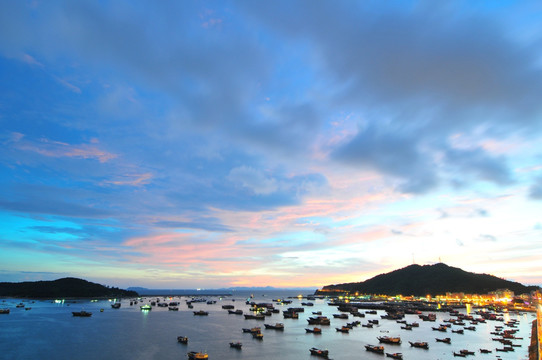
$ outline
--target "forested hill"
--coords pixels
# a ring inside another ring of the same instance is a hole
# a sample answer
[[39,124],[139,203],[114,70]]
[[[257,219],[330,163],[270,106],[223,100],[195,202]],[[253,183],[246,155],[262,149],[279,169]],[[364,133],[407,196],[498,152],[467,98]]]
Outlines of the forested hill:
[[94,283],[81,279],[68,277],[52,281],[21,282],[17,283],[4,282],[0,283],[0,296],[5,297],[42,298],[75,298],[124,297],[135,297],[139,295],[134,291],[129,291],[113,287],[109,287]]
[[441,263],[433,265],[412,265],[387,273],[376,276],[363,282],[339,284],[324,286],[322,290],[357,292],[365,294],[402,295],[408,296],[443,295],[449,292],[461,292],[471,294],[483,294],[500,289],[508,289],[517,294],[527,293],[539,287],[533,286],[526,286],[520,283],[509,281],[490,275],[473,273]]

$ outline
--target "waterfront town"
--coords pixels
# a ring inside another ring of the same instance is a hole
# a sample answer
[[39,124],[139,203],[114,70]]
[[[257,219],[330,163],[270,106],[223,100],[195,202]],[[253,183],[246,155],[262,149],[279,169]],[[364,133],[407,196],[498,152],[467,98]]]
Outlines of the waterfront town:
[[345,305],[363,302],[369,302],[380,301],[390,305],[394,304],[413,305],[417,308],[436,310],[453,308],[464,307],[469,311],[471,307],[480,308],[493,308],[505,312],[536,312],[536,319],[532,324],[531,342],[529,348],[529,360],[542,360],[542,292],[540,289],[523,294],[516,294],[512,291],[507,289],[500,289],[483,294],[467,294],[462,292],[454,293],[449,292],[443,295],[419,297],[399,295],[394,296],[382,295],[369,295],[357,293],[352,293],[322,289],[317,292],[321,295],[326,295],[334,298],[336,303]]

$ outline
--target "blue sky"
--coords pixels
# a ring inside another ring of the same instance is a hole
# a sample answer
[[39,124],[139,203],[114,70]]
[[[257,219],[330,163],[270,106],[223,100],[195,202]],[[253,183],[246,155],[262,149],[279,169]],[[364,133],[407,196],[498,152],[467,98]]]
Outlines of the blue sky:
[[121,287],[321,286],[333,283],[356,281],[412,264],[446,263],[473,272],[488,273],[524,283],[542,285],[542,244],[542,130],[541,5],[536,2],[378,1],[357,2],[293,1],[168,1],[106,2],[82,1],[3,1],[0,5],[0,243],[0,281],[42,280],[73,276]]

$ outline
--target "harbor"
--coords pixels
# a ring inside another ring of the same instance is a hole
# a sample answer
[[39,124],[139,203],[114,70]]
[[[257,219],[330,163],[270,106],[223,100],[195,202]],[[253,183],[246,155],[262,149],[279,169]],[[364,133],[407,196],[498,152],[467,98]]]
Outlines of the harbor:
[[[9,314],[0,316],[0,324],[4,330],[0,335],[0,342],[7,351],[6,358],[43,358],[44,353],[49,358],[67,358],[90,359],[104,354],[117,359],[148,359],[187,358],[190,352],[205,354],[211,359],[275,359],[280,352],[282,358],[309,359],[321,357],[310,352],[325,350],[329,359],[377,359],[382,357],[379,346],[387,354],[418,360],[451,359],[472,352],[479,358],[508,360],[529,359],[532,325],[536,320],[536,313],[515,311],[494,312],[486,309],[462,308],[452,311],[414,311],[402,315],[382,309],[373,309],[383,304],[368,303],[364,306],[347,309],[328,298],[299,297],[294,291],[263,294],[235,294],[225,297],[208,296],[204,300],[181,296],[140,298],[136,304],[132,299],[64,302],[12,299],[4,299],[1,306],[11,309]],[[246,318],[231,310],[231,306],[246,315],[264,314],[264,319]],[[92,313],[90,317],[73,317],[74,310]],[[310,318],[320,318],[319,325],[309,325]],[[14,307],[23,301],[31,310]],[[177,306],[179,311],[169,311],[170,302]],[[207,312],[208,316],[194,316],[194,312]],[[298,318],[289,316],[291,309],[295,309]],[[143,311],[141,307],[150,305],[151,311]],[[317,327],[321,332],[305,331]],[[437,341],[449,337],[449,342]],[[408,330],[406,324],[415,325]],[[345,314],[337,318],[333,314]],[[169,306],[158,306],[159,302]],[[345,328],[349,331],[336,331]],[[111,306],[120,303],[117,308]]]

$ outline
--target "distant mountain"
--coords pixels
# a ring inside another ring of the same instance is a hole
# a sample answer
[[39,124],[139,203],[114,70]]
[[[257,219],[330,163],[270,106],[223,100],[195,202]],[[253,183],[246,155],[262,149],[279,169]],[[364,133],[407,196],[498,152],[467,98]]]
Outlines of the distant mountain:
[[225,288],[203,289],[152,289],[141,287],[129,287],[128,290],[132,290],[137,292],[141,295],[178,295],[195,296],[202,295],[200,296],[209,295],[232,295],[236,292],[245,292],[288,291],[294,290],[297,291],[308,291],[313,292],[315,287],[305,288],[278,288],[270,286],[266,286],[264,287],[233,287]]
[[366,294],[405,295],[423,296],[428,295],[443,295],[449,292],[456,292],[484,294],[499,289],[508,289],[517,294],[527,293],[539,287],[533,286],[526,286],[516,282],[509,281],[490,275],[473,273],[441,263],[431,265],[412,265],[384,274],[379,275],[362,282],[340,284],[324,286],[322,290],[326,291],[340,291],[357,292]]
[[20,282],[18,283],[0,282],[0,296],[7,297],[42,298],[65,298],[90,297],[94,298],[103,297],[134,297],[138,296],[138,292],[124,290],[114,287],[108,287],[81,279],[68,277],[52,281]]

